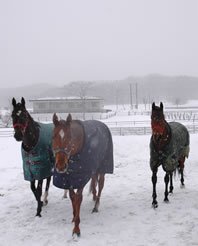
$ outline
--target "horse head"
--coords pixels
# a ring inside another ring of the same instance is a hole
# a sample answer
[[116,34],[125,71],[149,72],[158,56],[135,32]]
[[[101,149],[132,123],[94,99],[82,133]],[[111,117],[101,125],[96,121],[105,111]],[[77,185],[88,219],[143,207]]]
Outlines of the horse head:
[[25,133],[26,129],[28,125],[29,119],[29,114],[26,109],[25,104],[25,100],[22,96],[21,101],[22,102],[17,103],[14,97],[12,100],[13,110],[11,115],[13,124],[13,127],[15,132],[14,136],[17,141],[23,141],[23,137]]
[[53,117],[54,128],[53,132],[52,147],[54,153],[55,159],[55,167],[57,171],[57,172],[62,173],[66,172],[68,167],[68,163],[71,156],[74,152],[75,147],[73,141],[72,136],[72,132],[71,128],[72,120],[71,114],[68,115],[66,120],[58,120],[58,118],[56,114],[54,114]]
[[152,106],[151,121],[151,125],[153,133],[153,134],[157,134],[162,135],[164,131],[164,125],[165,119],[163,111],[163,104],[164,103],[160,102],[160,107],[155,105],[155,102],[153,102]]

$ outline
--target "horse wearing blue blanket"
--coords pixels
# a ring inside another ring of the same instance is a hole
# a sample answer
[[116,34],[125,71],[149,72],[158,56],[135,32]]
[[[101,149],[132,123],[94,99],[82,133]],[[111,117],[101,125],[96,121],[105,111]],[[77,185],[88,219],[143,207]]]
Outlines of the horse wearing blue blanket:
[[[152,133],[150,144],[150,165],[152,172],[153,196],[152,194],[153,200],[152,204],[155,209],[158,206],[156,188],[158,168],[161,164],[163,169],[166,173],[164,178],[165,184],[165,193],[164,201],[168,203],[168,194],[173,192],[173,183],[172,179],[174,170],[178,170],[181,175],[181,186],[184,186],[184,179],[183,175],[185,158],[189,156],[189,132],[185,126],[177,122],[166,122],[163,112],[163,103],[160,103],[160,107],[156,106],[153,102],[152,107],[151,121]],[[169,179],[170,181],[170,190],[168,190]]]
[[[98,212],[98,208],[99,206],[101,193],[104,186],[105,173],[113,173],[113,148],[112,137],[110,131],[106,125],[100,121],[92,120],[85,121],[73,120],[70,114],[68,116],[66,120],[59,120],[55,113],[53,117],[54,128],[52,144],[55,158],[55,167],[53,177],[53,183],[56,187],[69,190],[69,194],[73,208],[73,221],[75,225],[73,231],[73,235],[80,236],[80,230],[79,226],[80,222],[80,208],[83,197],[83,189],[91,178],[91,190],[93,194],[93,200],[96,202],[92,212]],[[96,189],[98,184],[98,194]]]

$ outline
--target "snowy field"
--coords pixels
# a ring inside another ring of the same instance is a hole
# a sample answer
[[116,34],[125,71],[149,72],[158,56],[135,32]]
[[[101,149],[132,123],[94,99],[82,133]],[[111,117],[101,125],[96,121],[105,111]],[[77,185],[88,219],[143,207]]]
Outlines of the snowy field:
[[119,246],[148,246],[152,245],[157,246],[183,246],[198,245],[198,154],[197,150],[198,142],[198,135],[191,135],[191,150],[189,159],[186,161],[185,176],[185,188],[181,190],[179,179],[175,177],[174,193],[169,197],[171,201],[167,204],[163,202],[164,184],[163,178],[164,174],[160,167],[158,174],[157,190],[159,207],[155,210],[151,207],[152,199],[152,194],[151,173],[149,165],[149,135],[143,136],[113,136],[114,148],[115,169],[113,175],[106,175],[106,180],[104,189],[102,195],[99,213],[91,213],[94,204],[88,192],[88,184],[85,189],[81,209],[81,236],[77,242],[72,240],[72,209],[70,199],[62,199],[63,191],[51,185],[49,197],[49,204],[43,208],[42,214],[42,218],[35,217],[36,209],[36,202],[29,187],[29,182],[23,180],[22,165],[20,153],[20,143],[17,143],[13,137],[0,137],[0,153],[1,157],[0,172],[0,246],[33,246],[61,246],[65,245],[102,246],[110,245]]

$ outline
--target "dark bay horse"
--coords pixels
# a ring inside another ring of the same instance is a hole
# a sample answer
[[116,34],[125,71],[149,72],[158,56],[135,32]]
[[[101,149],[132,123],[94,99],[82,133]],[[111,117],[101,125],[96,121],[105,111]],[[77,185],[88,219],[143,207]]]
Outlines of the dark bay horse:
[[[156,188],[158,168],[161,164],[163,169],[166,173],[164,178],[165,186],[165,196],[164,201],[168,203],[168,194],[173,192],[173,183],[172,179],[174,171],[178,170],[181,175],[181,186],[184,186],[184,179],[183,175],[185,158],[189,156],[189,147],[190,139],[188,130],[185,126],[177,122],[172,122],[168,123],[165,119],[163,111],[163,103],[161,102],[159,107],[154,105],[155,103],[152,104],[151,123],[152,130],[152,134],[150,142],[150,165],[152,172],[153,196],[152,194],[153,200],[152,204],[155,209],[158,205],[156,198],[157,198]],[[170,181],[170,187],[168,193],[168,189],[169,179]]]
[[[69,195],[72,203],[73,211],[73,220],[74,224],[73,235],[80,236],[80,230],[79,226],[80,222],[80,208],[83,197],[83,189],[91,178],[91,188],[93,195],[93,200],[96,202],[92,212],[98,212],[98,208],[99,206],[101,193],[104,186],[105,174],[108,173],[113,173],[113,146],[111,133],[106,125],[100,121],[92,120],[83,121],[73,120],[70,114],[68,116],[66,120],[59,120],[55,113],[53,117],[54,128],[52,144],[55,158],[55,166],[53,178],[53,183],[56,187],[69,190]],[[96,188],[98,184],[98,193]]]
[[[15,132],[13,137],[18,141],[22,141],[21,149],[23,164],[24,179],[30,182],[30,186],[33,193],[37,201],[37,211],[36,216],[41,217],[42,206],[48,203],[47,196],[48,198],[48,189],[49,189],[52,172],[51,171],[54,165],[54,161],[52,149],[52,134],[53,124],[44,124],[34,121],[26,109],[25,103],[25,99],[23,97],[20,103],[16,103],[15,97],[12,100],[13,109],[12,114],[13,127]],[[46,186],[43,201],[41,201],[42,191],[42,185],[45,178],[46,180]],[[35,185],[35,180],[38,180],[37,188]]]

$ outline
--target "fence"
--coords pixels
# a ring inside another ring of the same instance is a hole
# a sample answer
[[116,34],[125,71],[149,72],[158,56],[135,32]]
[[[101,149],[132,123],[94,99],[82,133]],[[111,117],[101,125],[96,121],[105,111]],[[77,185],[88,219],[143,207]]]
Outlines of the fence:
[[[110,130],[113,136],[114,135],[118,135],[122,136],[129,135],[147,135],[151,134],[151,127],[142,126],[138,127],[113,127],[109,126]],[[13,137],[13,132],[14,134],[13,128],[4,128],[0,130],[0,137]],[[191,134],[198,133],[198,124],[194,125],[186,125],[187,128]]]

